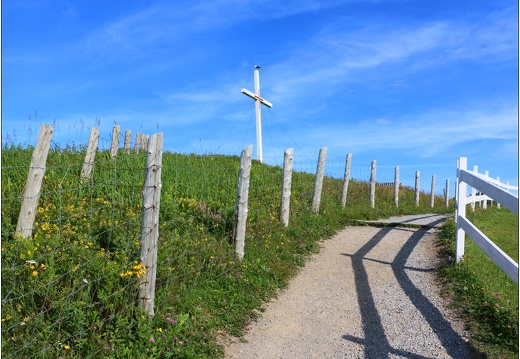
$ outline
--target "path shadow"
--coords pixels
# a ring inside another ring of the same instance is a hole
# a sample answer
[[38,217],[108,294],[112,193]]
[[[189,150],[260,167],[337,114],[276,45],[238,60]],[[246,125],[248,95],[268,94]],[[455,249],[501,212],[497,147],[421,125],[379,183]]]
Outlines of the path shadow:
[[[391,231],[402,230],[410,231],[411,230],[393,227],[384,227],[354,254],[342,254],[351,257],[357,295],[363,326],[364,338],[359,338],[349,335],[342,336],[342,338],[356,343],[364,345],[365,358],[389,358],[390,354],[412,359],[421,359],[430,358],[412,352],[400,350],[393,348],[388,340],[371,290],[367,271],[364,265],[364,260],[373,260],[365,256],[388,235]],[[391,263],[379,262],[390,266],[401,288],[429,325],[450,356],[454,358],[464,358],[469,357],[470,353],[466,342],[451,326],[439,310],[414,284],[405,270],[418,270],[425,271],[425,269],[406,267],[406,263],[414,249],[427,232],[426,228],[414,230]]]

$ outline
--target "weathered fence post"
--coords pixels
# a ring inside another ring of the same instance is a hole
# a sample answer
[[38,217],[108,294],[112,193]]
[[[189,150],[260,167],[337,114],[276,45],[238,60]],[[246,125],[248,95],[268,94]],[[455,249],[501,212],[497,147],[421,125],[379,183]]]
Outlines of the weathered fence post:
[[143,148],[147,148],[148,143],[149,139],[149,135],[143,135],[142,138],[143,139],[143,143],[142,144]]
[[81,175],[81,179],[86,180],[91,179],[93,164],[94,166],[94,160],[97,149],[99,136],[99,129],[94,127],[91,130],[84,163],[82,168]]
[[31,162],[23,195],[23,199],[17,224],[16,233],[20,234],[23,238],[27,238],[31,237],[41,191],[42,181],[46,171],[46,163],[53,132],[53,127],[48,125],[41,124],[36,145],[32,155]]
[[242,260],[244,256],[245,237],[248,207],[248,196],[250,175],[252,158],[252,145],[251,145],[241,152],[240,168],[235,212],[235,252],[240,260]]
[[370,185],[370,206],[375,209],[375,199],[376,179],[376,160],[373,160],[371,164],[371,168]]
[[450,180],[448,179],[446,180],[445,195],[445,206],[448,207],[449,205],[449,194],[450,184]]
[[113,159],[117,157],[118,150],[119,144],[120,126],[118,125],[114,125],[112,133],[111,153],[111,156]]
[[461,156],[458,161],[457,176],[457,194],[456,198],[457,206],[457,214],[456,221],[457,225],[456,244],[456,261],[457,263],[462,259],[464,255],[465,237],[465,231],[461,227],[459,217],[466,217],[466,206],[467,186],[466,182],[462,181],[460,177],[460,170],[467,170],[467,158]]
[[436,177],[434,174],[432,177],[431,189],[430,204],[431,209],[432,208],[434,208],[435,192],[435,185]]
[[282,191],[281,196],[280,217],[280,221],[287,227],[289,222],[290,206],[291,189],[292,173],[292,164],[293,158],[294,148],[288,148],[284,153],[284,165],[283,170]]
[[420,171],[416,171],[415,182],[415,190],[414,194],[415,204],[417,206],[419,205],[420,189]]
[[131,136],[131,132],[130,130],[126,130],[125,132],[124,149],[127,154],[130,153],[130,146]]
[[346,163],[343,182],[342,191],[341,204],[343,208],[346,206],[346,202],[348,193],[348,188],[350,176],[352,153],[348,153],[346,159]]
[[137,132],[136,135],[136,139],[134,147],[135,152],[138,153],[141,147],[142,143],[142,134],[139,132]]
[[394,202],[396,207],[398,207],[399,198],[399,194],[400,178],[399,180],[400,175],[400,171],[399,166],[396,166],[395,168],[394,183]]
[[323,147],[325,148],[320,149],[317,167],[316,174],[315,183],[312,202],[312,211],[317,214],[319,211],[320,206],[322,189],[323,185],[324,173],[326,159],[328,147]]
[[140,279],[139,300],[140,308],[151,316],[154,316],[154,305],[157,262],[157,257],[159,230],[159,220],[160,198],[162,183],[161,184],[162,161],[163,133],[156,133],[152,137],[147,150],[146,171],[143,193],[143,202],[141,232],[141,251],[140,255],[141,263],[145,266],[146,270],[144,277]]

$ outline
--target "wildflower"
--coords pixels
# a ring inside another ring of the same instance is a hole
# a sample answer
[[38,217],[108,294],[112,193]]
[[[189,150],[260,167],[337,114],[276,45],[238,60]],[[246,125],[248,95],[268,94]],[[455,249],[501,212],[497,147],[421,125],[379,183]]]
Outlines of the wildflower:
[[162,333],[163,329],[162,328],[158,328],[155,330]]
[[70,348],[70,346],[69,345],[65,345],[63,346],[65,350],[69,350]]
[[32,276],[37,276],[38,275],[38,271],[34,270],[33,269]]
[[151,343],[154,343],[155,341],[155,340],[153,337],[149,339],[150,344]]

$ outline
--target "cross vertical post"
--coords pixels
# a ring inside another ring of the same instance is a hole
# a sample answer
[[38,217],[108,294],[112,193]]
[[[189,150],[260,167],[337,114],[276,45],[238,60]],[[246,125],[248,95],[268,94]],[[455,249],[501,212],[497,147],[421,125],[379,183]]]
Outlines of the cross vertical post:
[[256,128],[257,150],[257,158],[261,163],[263,162],[262,149],[262,142],[261,119],[261,104],[271,108],[272,104],[268,101],[264,99],[260,96],[260,89],[259,72],[260,66],[256,65],[254,73],[254,78],[255,94],[243,88],[241,90],[242,93],[254,99],[255,100],[256,114]]

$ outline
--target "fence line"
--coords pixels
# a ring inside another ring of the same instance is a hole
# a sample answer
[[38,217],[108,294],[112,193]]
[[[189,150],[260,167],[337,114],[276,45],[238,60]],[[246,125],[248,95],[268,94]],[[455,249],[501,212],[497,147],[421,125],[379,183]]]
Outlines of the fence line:
[[[149,141],[147,136],[136,133],[135,153],[128,153],[130,132],[126,131],[122,154],[118,154],[120,129],[115,129],[110,140],[101,138],[93,127],[86,153],[74,153],[75,163],[62,163],[59,151],[50,152],[46,162],[48,182],[59,182],[59,188],[46,188],[44,178],[42,190],[38,191],[40,205],[35,210],[38,221],[31,225],[33,236],[26,241],[10,242],[6,246],[12,266],[2,266],[2,276],[10,289],[3,294],[3,308],[14,316],[18,316],[16,304],[36,296],[47,297],[50,292],[61,290],[63,302],[43,303],[41,312],[31,314],[22,321],[3,326],[2,334],[20,338],[32,331],[22,346],[10,353],[11,357],[50,352],[63,343],[89,334],[85,328],[73,329],[84,319],[81,313],[91,311],[98,313],[96,317],[88,319],[93,332],[100,333],[121,314],[138,307],[152,315],[181,281],[196,281],[199,269],[223,258],[229,244],[224,241],[207,242],[207,237],[235,235],[235,252],[238,259],[243,259],[247,219],[248,207],[256,206],[254,213],[263,213],[284,223],[282,215],[290,217],[290,207],[281,206],[282,201],[305,201],[313,212],[318,213],[322,190],[331,191],[325,169],[336,166],[344,173],[341,200],[338,192],[338,205],[347,206],[355,200],[348,192],[348,182],[356,180],[350,178],[352,154],[347,155],[347,162],[325,164],[326,149],[320,150],[314,185],[313,198],[318,199],[317,207],[311,199],[312,186],[305,189],[300,197],[291,199],[291,186],[304,186],[296,181],[290,182],[284,195],[281,190],[287,177],[278,179],[279,172],[262,164],[255,164],[259,171],[248,173],[244,170],[252,165],[239,164],[237,158],[227,158],[228,164],[224,168],[214,166],[213,157],[171,154],[168,164],[162,161],[162,135],[156,134]],[[50,347],[38,348],[37,337],[44,337],[55,327],[63,327],[68,333]],[[163,238],[158,234],[159,230],[173,234],[166,240],[178,243],[177,251],[157,251]],[[243,179],[251,180],[251,190],[248,194],[249,184],[240,184],[224,179],[223,173],[240,171]],[[276,176],[279,187],[262,188],[262,176]],[[59,273],[53,266],[71,262],[78,263],[72,272]],[[266,196],[278,199],[272,206],[258,210],[259,199]],[[29,274],[30,288],[14,286],[22,272]],[[104,152],[96,153],[99,140],[117,144]],[[3,208],[17,207],[19,198],[2,198]],[[173,208],[174,218],[160,218],[159,208]],[[86,305],[72,312],[64,303],[75,300]],[[92,356],[110,349],[113,344],[109,337]],[[4,176],[15,176],[18,170],[4,167]],[[236,196],[236,208],[228,208],[230,194]],[[197,177],[185,176],[186,180],[177,180],[184,177],[176,174],[197,172]],[[251,162],[252,146],[244,151]],[[244,232],[244,241],[237,239],[238,232]],[[148,153],[138,154],[144,143]],[[223,271],[215,273],[215,278],[227,275]],[[374,186],[373,204],[377,203]],[[93,250],[94,244],[99,244],[99,250]],[[10,235],[9,230],[4,232],[6,239]],[[204,187],[204,193],[194,193]],[[393,186],[401,186],[396,179]]]
[[478,167],[474,166],[474,171],[467,171],[467,158],[463,157],[458,159],[457,174],[457,213],[456,218],[457,224],[456,247],[456,259],[458,263],[463,258],[464,254],[465,234],[468,234],[473,241],[518,285],[519,281],[518,277],[519,273],[518,264],[497,246],[471,222],[466,217],[466,204],[472,204],[477,200],[475,194],[467,198],[467,185],[469,185],[485,194],[489,198],[497,201],[518,215],[519,211],[518,197],[508,192],[509,189],[518,190],[518,187],[514,187],[503,184],[485,175],[479,174],[477,171]]

